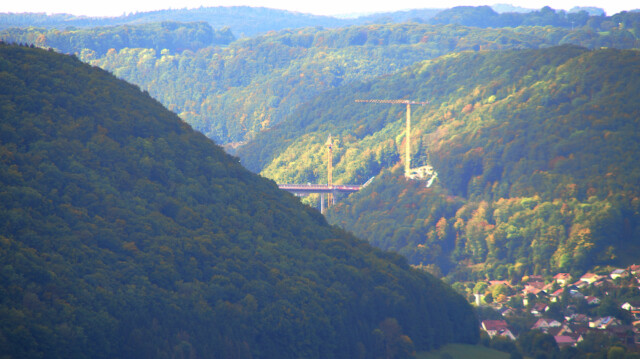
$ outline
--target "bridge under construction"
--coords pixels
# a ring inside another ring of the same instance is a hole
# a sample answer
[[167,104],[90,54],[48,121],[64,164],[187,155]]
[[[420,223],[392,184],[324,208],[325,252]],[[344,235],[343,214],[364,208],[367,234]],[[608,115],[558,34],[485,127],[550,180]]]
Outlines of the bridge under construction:
[[[330,207],[334,204],[336,193],[352,193],[358,191],[370,183],[373,179],[373,177],[363,185],[333,185],[332,180],[333,165],[332,162],[332,154],[333,142],[330,134],[325,145],[327,148],[327,184],[309,184],[305,185],[293,184],[277,184],[282,189],[288,191],[298,196],[304,196],[310,194],[320,194],[320,202],[321,212],[324,213],[325,209]],[[409,179],[426,180],[426,186],[429,188],[437,177],[437,173],[432,166],[428,165],[415,168],[411,168],[411,139],[410,135],[411,129],[411,105],[424,105],[429,103],[409,100],[391,100],[363,99],[355,102],[391,104],[406,104],[405,154],[404,164],[405,168],[405,177]],[[325,194],[327,198],[326,208],[325,207]]]
[[[311,194],[320,194],[320,205],[321,213],[324,213],[326,209],[334,205],[336,196],[336,194],[341,193],[349,194],[358,191],[369,184],[373,179],[373,177],[364,184],[362,185],[333,185],[332,180],[333,165],[332,160],[332,154],[333,142],[330,134],[325,145],[327,148],[327,185],[321,184],[278,184],[279,188],[285,190],[298,196],[305,196]],[[325,195],[326,197],[326,207],[325,204]]]
[[[321,212],[324,213],[326,208],[328,208],[334,204],[336,194],[341,193],[349,194],[358,191],[368,184],[368,182],[363,185],[337,185],[309,184],[305,185],[295,184],[278,184],[279,188],[285,190],[298,196],[305,196],[311,194],[320,194],[320,198]],[[325,194],[328,197],[325,209]]]

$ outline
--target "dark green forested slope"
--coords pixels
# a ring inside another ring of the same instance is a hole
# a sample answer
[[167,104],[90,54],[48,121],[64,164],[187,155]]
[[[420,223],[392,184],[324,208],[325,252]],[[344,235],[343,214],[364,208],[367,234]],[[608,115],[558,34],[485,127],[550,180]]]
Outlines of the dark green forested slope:
[[435,347],[450,341],[475,342],[478,338],[476,319],[466,301],[433,277],[412,270],[401,256],[380,251],[326,223],[323,217],[268,181],[242,168],[234,159],[137,88],[71,57],[36,49],[0,44],[0,356],[11,358],[161,358],[186,357],[245,358],[372,358],[381,354],[399,358],[415,349]]
[[[569,45],[541,50],[470,52],[449,55],[421,64],[396,75],[326,93],[301,108],[291,118],[246,146],[248,156],[258,157],[250,148],[262,148],[267,164],[261,173],[280,182],[326,182],[323,144],[330,133],[334,138],[334,183],[363,182],[382,171],[383,176],[375,180],[369,188],[338,205],[328,218],[380,247],[397,250],[416,264],[436,264],[445,272],[460,264],[485,274],[503,277],[560,270],[581,271],[602,263],[625,264],[639,257],[640,215],[640,147],[640,52],[633,50],[589,50]],[[415,166],[432,163],[440,175],[436,187],[404,183],[398,170],[391,171],[400,162],[404,147],[404,106],[354,103],[357,98],[431,100],[427,106],[413,106],[412,152]]]

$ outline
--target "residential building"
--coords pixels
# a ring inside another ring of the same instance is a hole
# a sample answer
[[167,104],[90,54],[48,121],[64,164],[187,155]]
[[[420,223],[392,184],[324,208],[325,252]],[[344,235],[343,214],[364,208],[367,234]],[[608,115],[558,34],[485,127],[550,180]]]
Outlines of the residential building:
[[575,346],[577,345],[577,341],[573,337],[566,335],[556,335],[558,336],[554,336],[554,338],[559,348],[567,347],[571,346]]
[[622,324],[620,320],[614,317],[608,316],[605,317],[597,318],[594,320],[589,322],[589,327],[592,328],[603,329],[607,329],[611,327],[618,326]]
[[571,278],[572,280],[571,274],[567,273],[558,273],[553,277],[556,283],[563,287],[569,284],[570,284]]
[[629,276],[629,272],[628,272],[624,269],[614,269],[610,274],[611,279],[624,278],[628,277]]
[[492,338],[495,336],[501,336],[506,337],[514,341],[516,338],[511,331],[506,321],[502,320],[486,320],[481,322],[482,329],[486,331],[488,335]]
[[546,318],[541,318],[536,321],[536,323],[532,326],[531,330],[537,329],[546,332],[551,328],[557,328],[561,327],[562,324],[558,321],[554,319]]
[[586,273],[579,279],[589,284],[592,284],[597,281],[601,279],[602,277],[596,274],[592,273]]

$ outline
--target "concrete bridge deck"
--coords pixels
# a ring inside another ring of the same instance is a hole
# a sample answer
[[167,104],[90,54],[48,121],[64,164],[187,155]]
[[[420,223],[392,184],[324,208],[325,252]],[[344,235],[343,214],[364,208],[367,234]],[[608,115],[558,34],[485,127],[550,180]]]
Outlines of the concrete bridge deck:
[[279,188],[287,191],[294,194],[303,195],[314,193],[351,193],[359,191],[364,185],[335,185],[309,184],[305,185],[295,184],[278,184]]

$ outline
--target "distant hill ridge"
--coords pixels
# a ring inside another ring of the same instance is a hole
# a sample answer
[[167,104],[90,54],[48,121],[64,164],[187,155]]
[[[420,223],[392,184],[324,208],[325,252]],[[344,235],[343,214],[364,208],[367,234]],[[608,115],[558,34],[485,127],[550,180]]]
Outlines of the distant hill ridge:
[[15,27],[35,27],[54,28],[62,30],[72,27],[91,27],[125,25],[167,21],[190,22],[207,22],[215,29],[229,27],[237,37],[253,36],[271,31],[309,27],[318,27],[333,28],[371,23],[400,22],[414,21],[433,24],[444,23],[454,23],[467,26],[479,26],[478,21],[494,20],[493,27],[530,25],[545,26],[583,26],[586,18],[593,16],[596,22],[605,21],[614,13],[605,18],[603,9],[589,7],[583,8],[575,7],[568,12],[547,7],[540,9],[526,9],[505,5],[494,5],[493,7],[485,6],[472,7],[466,6],[432,9],[413,9],[391,12],[384,12],[354,17],[343,17],[323,16],[263,7],[235,6],[227,6],[172,9],[125,14],[115,17],[98,17],[76,16],[68,14],[22,13],[0,13],[0,30]]
[[228,26],[237,37],[248,36],[291,28],[311,27],[315,26],[332,27],[343,26],[352,22],[332,17],[314,15],[262,7],[236,6],[219,6],[217,7],[203,7],[191,9],[172,9],[133,13],[115,17],[96,17],[76,16],[68,14],[58,14],[48,15],[41,13],[0,14],[0,30],[12,27],[26,27],[30,26],[63,29],[70,27],[85,28],[89,27],[123,25],[127,24],[132,25],[147,23],[169,21],[176,22],[208,22],[215,30]]
[[172,21],[163,21],[154,23],[115,25],[117,26],[103,26],[88,28],[67,28],[63,30],[34,27],[24,28],[12,28],[0,32],[0,38],[9,43],[32,44],[42,48],[51,48],[62,53],[82,55],[87,52],[91,52],[93,56],[104,56],[109,51],[119,51],[125,48],[139,48],[152,49],[158,53],[169,51],[176,53],[187,51],[196,51],[204,47],[227,45],[236,39],[228,27],[215,30],[206,22],[197,22],[183,23]]

